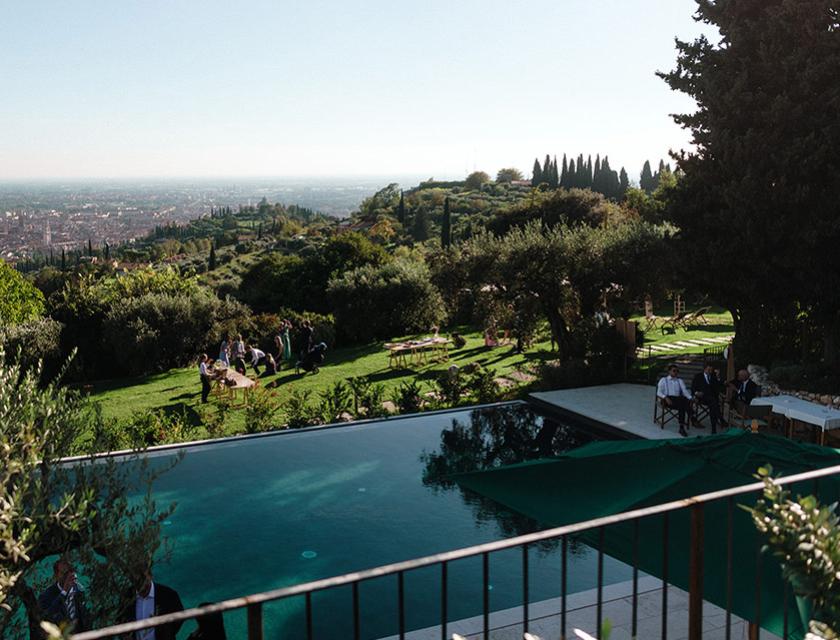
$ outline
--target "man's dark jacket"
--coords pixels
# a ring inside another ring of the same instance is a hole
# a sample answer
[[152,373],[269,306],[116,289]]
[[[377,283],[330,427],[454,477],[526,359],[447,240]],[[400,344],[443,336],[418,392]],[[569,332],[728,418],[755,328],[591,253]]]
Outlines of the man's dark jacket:
[[[184,610],[181,599],[175,590],[165,585],[154,582],[154,607],[153,616],[159,616]],[[179,622],[165,625],[155,628],[155,640],[175,640],[177,634],[183,623]],[[130,599],[130,604],[124,616],[124,622],[132,622],[136,620],[136,596],[132,595]]]

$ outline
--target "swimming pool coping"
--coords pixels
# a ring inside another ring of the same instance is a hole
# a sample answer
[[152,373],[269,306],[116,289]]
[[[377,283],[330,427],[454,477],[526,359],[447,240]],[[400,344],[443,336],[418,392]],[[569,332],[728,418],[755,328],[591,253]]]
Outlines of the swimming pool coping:
[[534,403],[523,400],[511,400],[499,402],[450,408],[430,411],[391,415],[378,418],[369,418],[344,422],[336,422],[299,428],[285,428],[250,434],[240,434],[232,436],[150,446],[144,449],[127,449],[115,451],[64,457],[57,461],[62,464],[78,462],[89,462],[94,460],[138,456],[153,457],[183,450],[214,445],[223,445],[269,437],[305,433],[381,423],[392,421],[486,409],[517,406],[523,406],[537,409]]

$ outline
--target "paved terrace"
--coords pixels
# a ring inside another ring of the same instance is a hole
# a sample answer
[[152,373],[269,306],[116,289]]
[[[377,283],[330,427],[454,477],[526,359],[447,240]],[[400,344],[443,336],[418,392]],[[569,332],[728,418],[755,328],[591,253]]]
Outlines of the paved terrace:
[[[530,395],[530,399],[537,405],[562,414],[566,414],[594,428],[603,425],[625,433],[637,438],[652,439],[679,438],[678,425],[675,420],[661,429],[653,420],[655,396],[655,387],[646,385],[632,384],[614,384],[592,387],[535,393]],[[710,434],[710,428],[703,429],[689,428],[689,436]]]

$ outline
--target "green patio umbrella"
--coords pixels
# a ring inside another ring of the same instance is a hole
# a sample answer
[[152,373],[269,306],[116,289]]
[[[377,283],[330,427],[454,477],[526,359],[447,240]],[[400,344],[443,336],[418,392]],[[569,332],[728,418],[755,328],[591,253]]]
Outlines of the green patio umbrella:
[[[604,441],[592,443],[557,457],[455,476],[459,485],[530,517],[547,527],[561,526],[755,482],[756,469],[771,463],[775,473],[784,476],[840,464],[840,451],[761,434],[733,430],[716,436],[675,440]],[[785,588],[778,562],[768,554],[758,555],[763,542],[751,521],[750,515],[736,505],[754,506],[757,494],[737,497],[732,519],[733,535],[732,613],[752,622],[759,620],[762,627],[781,636],[784,628]],[[724,499],[704,506],[704,599],[725,609],[729,592],[727,577],[729,503]],[[683,509],[668,515],[668,583],[689,590],[690,509]],[[637,558],[639,570],[654,576],[663,577],[664,519],[660,514],[639,521]],[[629,564],[634,558],[634,525],[629,522],[605,528],[603,552]],[[840,481],[832,477],[792,486],[793,494],[814,494],[828,504],[840,499]],[[802,637],[808,625],[793,596],[788,595],[788,635],[793,638]],[[598,534],[591,532],[583,536],[589,545],[598,546]]]

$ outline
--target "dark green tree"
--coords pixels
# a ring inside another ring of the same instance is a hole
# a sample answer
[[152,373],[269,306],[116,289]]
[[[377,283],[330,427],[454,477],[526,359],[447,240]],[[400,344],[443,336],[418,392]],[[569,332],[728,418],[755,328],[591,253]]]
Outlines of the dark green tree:
[[559,186],[568,189],[569,187],[569,168],[567,158],[565,153],[563,157],[561,174],[559,180]]
[[422,242],[428,239],[430,234],[430,223],[426,211],[421,207],[414,212],[413,229],[413,237],[415,241]]
[[61,271],[65,271],[66,269],[66,256],[64,248],[62,248],[61,255]]
[[397,210],[397,219],[400,224],[405,224],[406,218],[406,212],[404,192],[401,190],[399,202]]
[[448,196],[444,202],[444,209],[441,224],[441,243],[443,248],[448,248],[451,244],[451,222],[450,199]]
[[[672,195],[669,216],[680,228],[678,247],[689,285],[708,293],[732,312],[736,330],[736,352],[743,361],[767,363],[785,359],[814,359],[840,372],[840,263],[837,195],[840,191],[840,132],[837,116],[840,97],[840,14],[836,0],[722,0],[698,2],[696,18],[723,34],[718,43],[701,36],[692,42],[679,42],[676,70],[661,75],[672,89],[688,94],[698,104],[696,112],[674,116],[676,121],[691,132],[693,148],[677,157],[681,176]],[[715,264],[715,269],[698,268],[705,264]]]
[[538,159],[535,159],[533,168],[531,184],[534,187],[538,186],[543,180],[543,173]]
[[619,190],[616,198],[623,199],[626,192],[630,185],[628,175],[624,167],[622,167],[619,174]]
[[211,271],[215,270],[217,266],[217,259],[214,245],[211,245],[210,250],[208,261],[208,270]]
[[104,258],[106,261],[110,260],[110,247],[109,245],[106,241],[104,244]]
[[88,238],[87,247],[88,256],[92,258],[93,254],[92,243],[90,238]]
[[650,194],[656,187],[653,174],[651,168],[650,162],[646,160],[641,173],[639,185],[641,189]]

